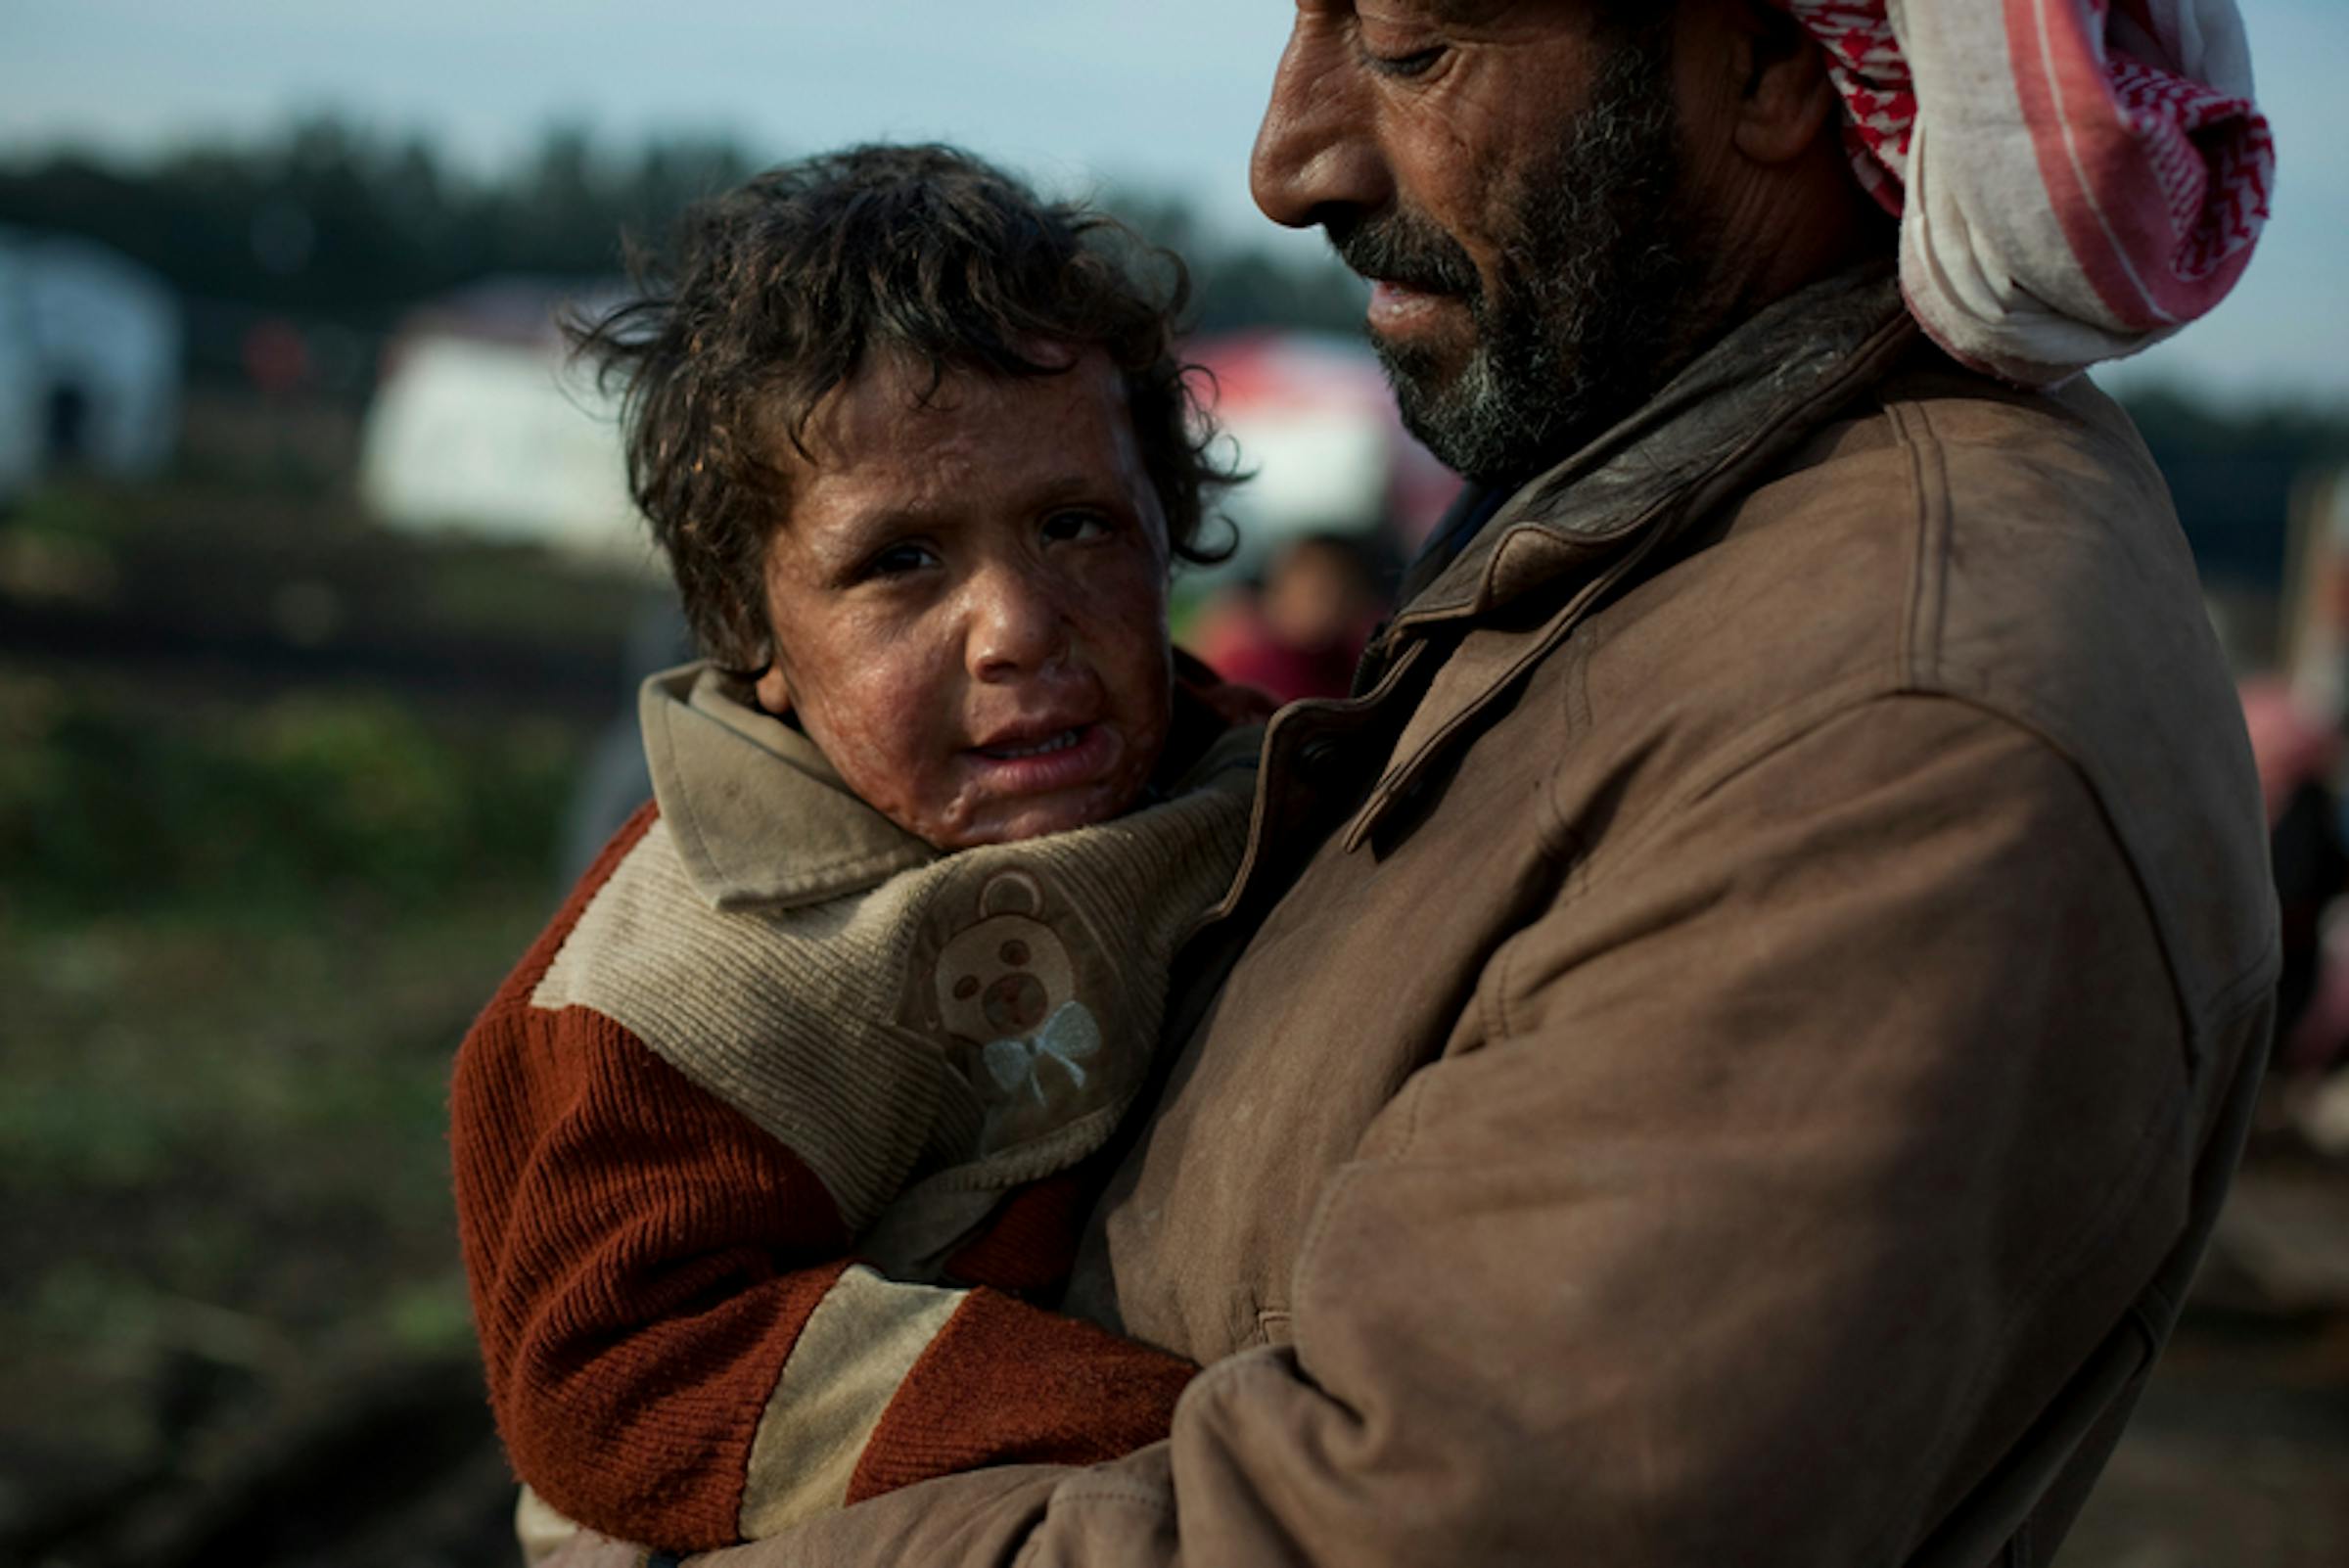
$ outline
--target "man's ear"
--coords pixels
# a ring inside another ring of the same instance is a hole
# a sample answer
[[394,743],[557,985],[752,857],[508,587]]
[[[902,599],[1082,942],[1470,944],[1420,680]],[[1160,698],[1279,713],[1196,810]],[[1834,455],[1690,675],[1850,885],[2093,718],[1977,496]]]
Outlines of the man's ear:
[[770,659],[765,670],[759,675],[754,684],[754,690],[761,711],[778,718],[786,716],[791,711],[791,698],[788,683],[777,659]]
[[1754,162],[1774,165],[1792,161],[1807,154],[1840,112],[1838,95],[1828,71],[1825,53],[1797,19],[1765,0],[1742,0],[1737,58],[1744,81],[1732,134],[1737,150]]

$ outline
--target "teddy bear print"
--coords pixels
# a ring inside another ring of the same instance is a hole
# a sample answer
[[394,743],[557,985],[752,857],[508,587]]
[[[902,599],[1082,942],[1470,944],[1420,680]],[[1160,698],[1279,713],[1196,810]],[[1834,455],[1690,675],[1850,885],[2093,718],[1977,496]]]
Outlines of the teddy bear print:
[[1063,938],[1038,917],[1044,905],[1043,892],[1032,874],[1007,870],[989,880],[978,894],[978,921],[949,939],[939,954],[935,984],[941,1020],[949,1033],[978,1047],[979,1059],[999,1108],[1024,1100],[1046,1104],[1048,1079],[1065,1078],[1073,1088],[1082,1089],[1087,1081],[1086,1062],[1100,1051],[1103,1037],[1093,1012],[1076,996],[1075,968]]

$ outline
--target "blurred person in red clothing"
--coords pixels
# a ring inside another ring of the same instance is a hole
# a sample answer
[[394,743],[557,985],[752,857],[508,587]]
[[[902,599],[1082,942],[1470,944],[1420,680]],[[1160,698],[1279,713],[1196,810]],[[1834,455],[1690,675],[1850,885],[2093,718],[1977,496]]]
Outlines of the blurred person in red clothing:
[[1262,691],[1279,701],[1347,696],[1361,651],[1389,605],[1368,546],[1354,535],[1316,531],[1287,542],[1274,554],[1260,588],[1220,598],[1203,616],[1192,639],[1201,658],[1228,682]]

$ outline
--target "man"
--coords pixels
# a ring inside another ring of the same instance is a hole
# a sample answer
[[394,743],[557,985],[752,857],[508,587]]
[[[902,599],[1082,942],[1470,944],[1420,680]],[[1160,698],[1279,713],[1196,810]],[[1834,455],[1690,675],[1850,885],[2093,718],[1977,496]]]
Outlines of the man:
[[[1229,966],[1177,1030],[1163,1093],[1102,1205],[1070,1306],[1203,1364],[1164,1443],[1094,1469],[1000,1468],[920,1485],[712,1563],[1141,1563],[2043,1564],[2052,1556],[2170,1325],[2236,1153],[2272,1008],[2276,935],[2252,765],[2162,485],[2122,414],[2085,384],[2043,394],[1966,369],[1919,334],[1917,316],[1974,360],[2057,363],[2072,340],[2030,326],[2005,359],[1997,335],[2062,293],[2033,281],[2002,303],[1943,267],[1892,278],[1895,230],[1848,163],[1838,88],[1866,51],[1833,57],[1782,11],[1742,0],[1605,5],[1592,0],[1300,0],[1253,167],[1259,205],[1284,224],[1317,224],[1374,285],[1369,323],[1414,429],[1475,483],[1346,701],[1293,706],[1272,726],[1252,850],[1211,946]],[[1951,64],[1920,37],[1914,87],[1927,123]],[[1018,1398],[1017,1369],[973,1398]]]

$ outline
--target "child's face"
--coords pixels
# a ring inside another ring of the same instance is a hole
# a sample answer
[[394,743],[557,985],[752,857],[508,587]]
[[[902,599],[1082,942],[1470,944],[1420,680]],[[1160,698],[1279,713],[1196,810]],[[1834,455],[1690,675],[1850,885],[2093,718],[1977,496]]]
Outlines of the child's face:
[[777,651],[757,691],[768,712],[792,712],[858,797],[940,849],[1014,840],[1104,820],[1125,810],[1142,792],[1169,734],[1172,671],[1166,618],[1169,547],[1163,512],[1143,467],[1119,376],[1097,349],[1075,358],[1068,372],[1025,379],[950,374],[926,406],[917,399],[928,374],[892,356],[874,362],[820,405],[806,434],[812,463],[788,450],[788,516],[769,541],[764,581]]

